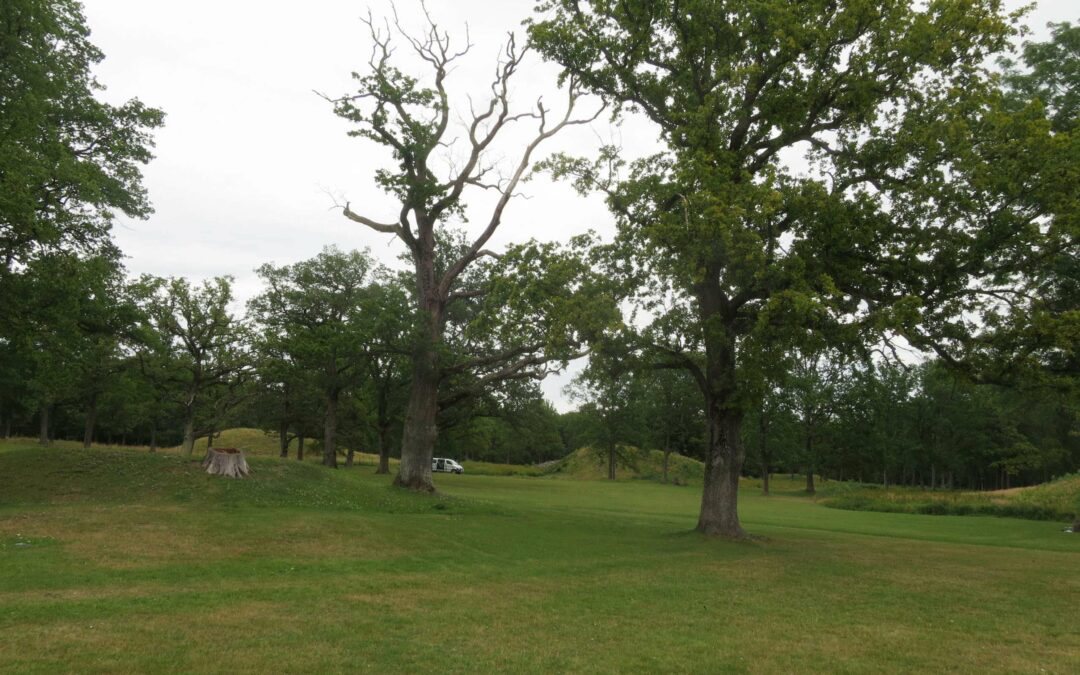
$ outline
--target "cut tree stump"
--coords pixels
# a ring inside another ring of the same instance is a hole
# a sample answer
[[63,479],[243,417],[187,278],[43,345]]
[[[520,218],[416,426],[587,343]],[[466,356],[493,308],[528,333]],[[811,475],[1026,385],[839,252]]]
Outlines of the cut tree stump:
[[235,448],[213,448],[208,450],[207,454],[202,463],[208,474],[215,475],[221,475],[232,478],[242,478],[250,474],[250,470],[246,462],[243,452]]

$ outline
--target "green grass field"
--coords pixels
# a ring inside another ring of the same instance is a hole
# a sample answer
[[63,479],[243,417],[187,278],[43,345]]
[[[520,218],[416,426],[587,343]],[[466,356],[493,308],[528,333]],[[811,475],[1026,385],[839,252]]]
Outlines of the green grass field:
[[25,443],[0,444],[0,672],[552,672],[680,671],[685,672],[1080,672],[1080,535],[1063,534],[1061,523],[972,516],[933,516],[836,510],[792,494],[762,498],[748,481],[740,506],[746,528],[767,540],[742,544],[712,540],[693,534],[700,489],[641,481],[612,482],[486,475],[437,476],[442,496],[419,496],[393,490],[367,467],[335,471],[252,454],[253,477],[242,482],[210,477],[175,455],[106,450],[40,449]]

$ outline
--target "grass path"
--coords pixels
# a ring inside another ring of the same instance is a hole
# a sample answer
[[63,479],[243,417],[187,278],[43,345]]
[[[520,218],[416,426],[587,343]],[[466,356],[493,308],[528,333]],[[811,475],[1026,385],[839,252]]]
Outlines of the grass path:
[[1062,534],[1057,523],[978,517],[925,516],[834,510],[791,496],[762,497],[746,490],[739,506],[748,529],[769,539],[742,545],[710,540],[692,534],[700,492],[690,487],[489,476],[439,476],[443,498],[403,495],[366,470],[331,472],[270,459],[254,460],[255,481],[223,484],[172,458],[97,461],[50,451],[18,449],[0,453],[0,672],[566,672],[1080,672],[1080,536]]

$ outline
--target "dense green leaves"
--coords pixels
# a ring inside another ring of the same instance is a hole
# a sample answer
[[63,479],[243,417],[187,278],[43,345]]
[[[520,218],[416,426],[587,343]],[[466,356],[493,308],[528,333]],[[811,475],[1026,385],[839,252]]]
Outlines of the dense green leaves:
[[151,211],[141,180],[140,167],[151,159],[152,130],[162,124],[163,114],[134,99],[117,107],[100,101],[95,95],[103,88],[89,71],[104,56],[90,41],[80,2],[73,0],[9,0],[0,7],[0,256],[4,257],[0,274],[9,275],[13,264],[26,262],[30,257],[46,251],[67,250],[92,251],[108,244],[108,232],[115,210],[133,217],[146,217]]

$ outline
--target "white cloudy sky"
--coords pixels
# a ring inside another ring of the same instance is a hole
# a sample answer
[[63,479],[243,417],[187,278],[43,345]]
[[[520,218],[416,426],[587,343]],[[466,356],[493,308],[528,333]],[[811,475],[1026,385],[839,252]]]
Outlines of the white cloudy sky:
[[[388,264],[395,264],[401,248],[384,236],[347,221],[332,206],[331,193],[352,201],[354,210],[391,222],[397,209],[372,183],[373,172],[389,158],[370,144],[345,136],[347,127],[313,91],[334,95],[349,92],[351,71],[363,69],[371,46],[360,18],[369,5],[377,17],[388,13],[388,3],[327,0],[293,3],[246,0],[187,0],[181,3],[145,0],[84,0],[93,41],[108,57],[96,70],[110,100],[140,99],[167,112],[166,126],[157,133],[157,157],[144,173],[156,212],[148,221],[120,221],[115,233],[131,272],[199,278],[227,274],[237,277],[237,295],[244,300],[259,290],[253,268],[266,261],[285,263],[311,257],[329,243],[348,249],[367,247]],[[467,22],[474,50],[452,75],[451,89],[483,95],[501,42],[531,12],[532,0],[428,0],[435,21],[460,36]],[[525,189],[531,198],[510,205],[496,244],[529,238],[560,239],[590,228],[610,232],[610,219],[600,200],[579,198],[566,186],[534,181]],[[578,128],[551,143],[547,150],[586,150],[614,137],[629,150],[648,147],[654,141],[646,124],[632,123],[614,132],[603,117],[590,128]],[[542,94],[550,107],[560,104],[552,67],[535,60],[522,72],[513,94],[524,107]],[[1035,39],[1044,38],[1046,22],[1080,19],[1077,0],[1043,0],[1029,18]],[[544,382],[545,393],[561,410],[570,407],[562,389],[570,377],[563,375]],[[399,13],[405,27],[422,26],[416,0],[398,0]],[[1011,9],[1027,0],[1005,0]],[[485,203],[477,204],[477,221]],[[506,145],[508,160],[514,147]]]

